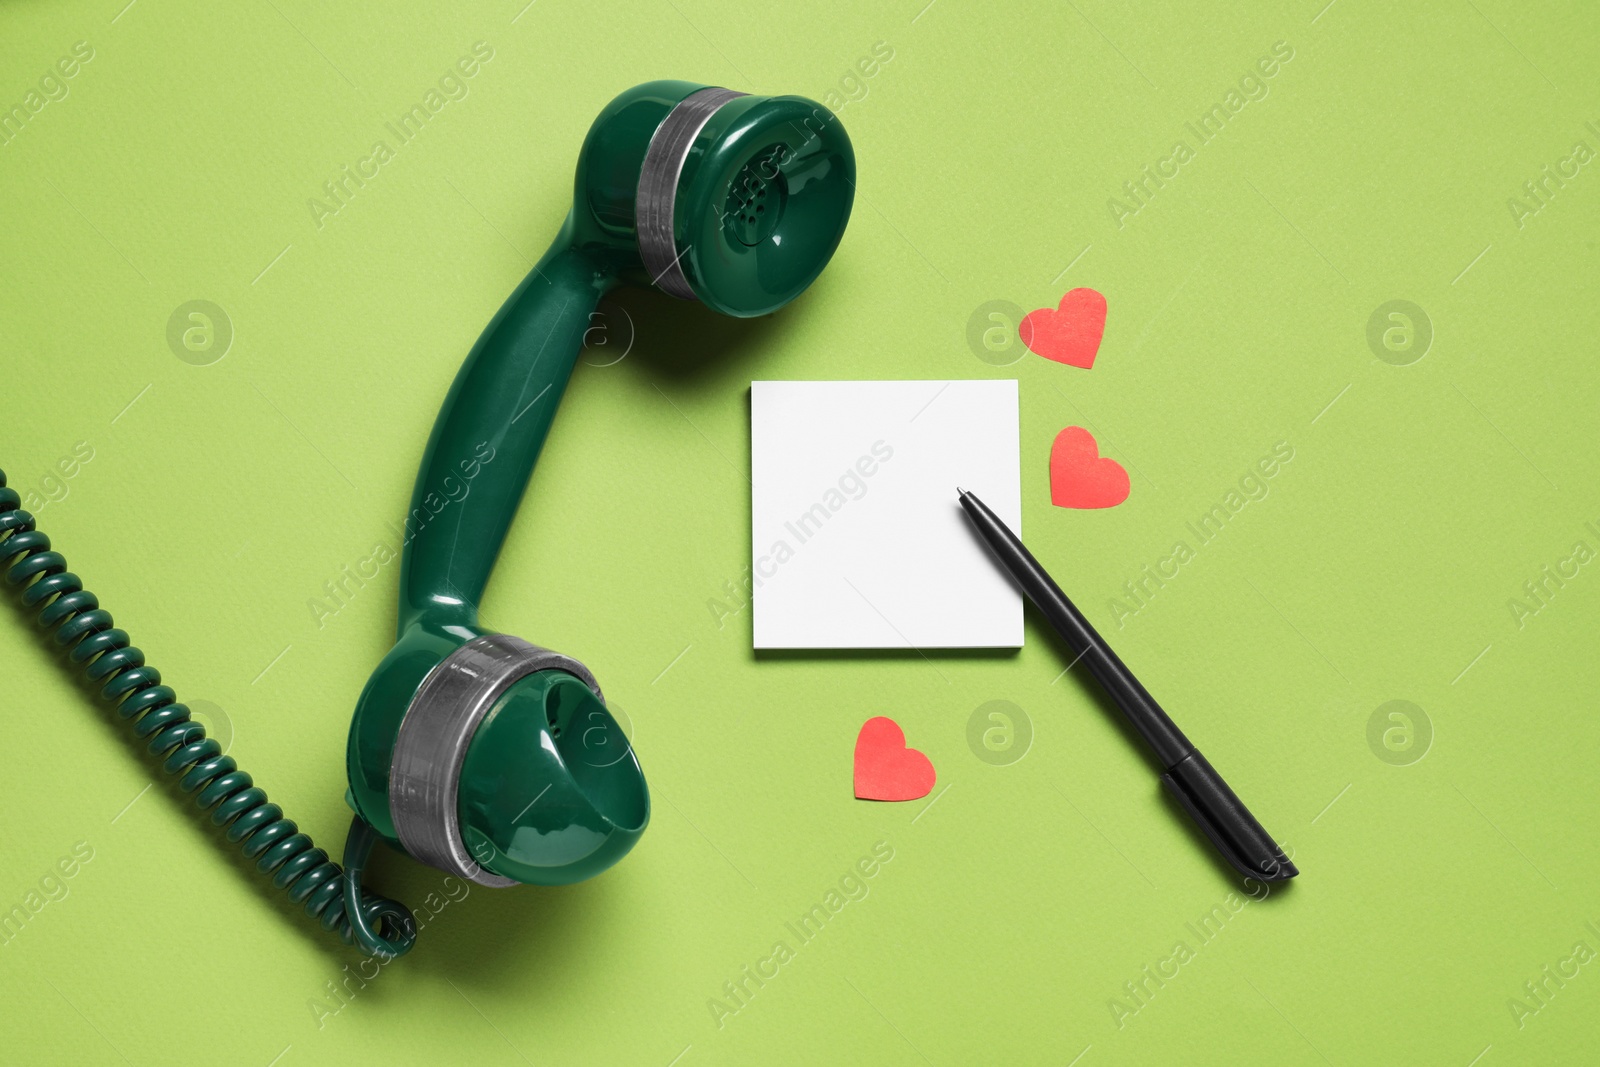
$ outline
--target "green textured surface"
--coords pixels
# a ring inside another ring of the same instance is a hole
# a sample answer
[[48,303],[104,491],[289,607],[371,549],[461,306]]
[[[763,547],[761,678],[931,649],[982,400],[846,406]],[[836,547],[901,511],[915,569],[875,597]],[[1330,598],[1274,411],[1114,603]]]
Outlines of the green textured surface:
[[[0,106],[11,107],[80,39],[95,56],[0,149],[4,260],[0,463],[19,489],[54,493],[39,522],[184,699],[212,703],[239,760],[327,848],[342,844],[345,734],[353,701],[393,634],[397,566],[372,561],[403,514],[426,434],[461,357],[569,210],[574,156],[595,113],[628,84],[665,76],[841,103],[861,176],[855,217],[835,260],[809,293],[773,319],[738,323],[636,292],[608,306],[614,344],[579,368],[484,605],[484,623],[579,656],[626,714],[656,802],[652,828],[618,868],[578,887],[465,894],[399,856],[376,857],[376,885],[430,915],[415,951],[339,1002],[328,989],[356,959],[258,886],[151,771],[45,655],[16,611],[0,612],[9,742],[0,788],[0,909],[41,905],[0,948],[0,1045],[8,1062],[936,1063],[1035,1062],[1576,1063],[1592,1058],[1600,966],[1587,961],[1559,986],[1540,971],[1600,948],[1595,809],[1597,582],[1586,563],[1520,625],[1507,603],[1575,550],[1600,551],[1593,353],[1600,177],[1591,161],[1520,225],[1506,202],[1582,142],[1600,148],[1598,16],[1580,3],[1229,4],[1175,13],[1089,0],[1060,8],[941,0],[834,10],[725,3],[515,3],[347,12],[299,0],[237,6],[8,3],[0,12]],[[1188,928],[1235,890],[1095,699],[1034,621],[1020,655],[753,656],[747,610],[713,611],[749,564],[747,383],[753,378],[1020,377],[1026,539],[1303,868],[1299,882],[1231,915],[1208,941]],[[1110,322],[1092,372],[1029,357],[995,368],[968,348],[968,316],[988,300],[1043,307],[1077,284],[1106,293]],[[933,804],[873,805],[850,799],[854,730],[874,714],[893,715],[941,775]],[[1103,513],[1052,510],[1044,471],[1051,438],[1066,424],[1088,425],[1134,476],[1130,501]],[[1435,335],[1422,361],[1393,367],[1368,350],[1368,316],[1395,298],[1425,307]],[[168,316],[194,298],[224,307],[235,335],[224,359],[195,367],[168,349]],[[1368,718],[1395,698],[1424,708],[1435,736],[1424,760],[1396,767],[1368,747]],[[1033,724],[1026,757],[995,767],[968,749],[968,717],[991,699],[1015,702]],[[1295,456],[1207,545],[1185,531],[1281,440]],[[480,40],[494,53],[408,144],[385,130]],[[1209,144],[1186,130],[1281,40],[1295,53]],[[1110,599],[1180,539],[1196,557],[1118,629]],[[383,138],[394,155],[318,230],[305,202]],[[1119,229],[1106,202],[1181,139],[1194,156]],[[808,942],[788,930],[881,842],[873,878]],[[783,941],[778,972],[719,1026],[707,1004]],[[1124,990],[1181,943],[1189,958],[1141,1007]],[[307,602],[364,565],[379,572],[319,620]],[[869,78],[851,73],[881,40],[894,52]]]

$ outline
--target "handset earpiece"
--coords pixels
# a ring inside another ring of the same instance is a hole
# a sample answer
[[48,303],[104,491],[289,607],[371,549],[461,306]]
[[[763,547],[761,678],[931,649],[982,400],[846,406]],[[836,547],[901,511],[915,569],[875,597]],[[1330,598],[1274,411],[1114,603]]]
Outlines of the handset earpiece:
[[478,626],[478,602],[551,425],[599,297],[621,283],[646,284],[739,318],[766,314],[788,303],[815,279],[839,244],[854,200],[854,156],[848,137],[831,111],[800,97],[758,97],[677,80],[638,85],[610,102],[589,130],[577,167],[574,207],[550,248],[491,320],[459,371],[430,435],[405,524],[397,644],[379,665],[358,700],[347,750],[351,806],[379,837],[435,867],[486,886],[571,884],[605,870],[631,848],[649,821],[649,796],[640,766],[590,672],[575,659]]

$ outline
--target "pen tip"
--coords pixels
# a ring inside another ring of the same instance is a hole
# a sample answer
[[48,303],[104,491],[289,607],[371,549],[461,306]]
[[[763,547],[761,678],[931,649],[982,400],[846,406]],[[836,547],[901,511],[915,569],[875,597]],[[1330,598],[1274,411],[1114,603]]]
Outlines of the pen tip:
[[958,496],[967,494],[965,490],[959,486],[956,486],[957,490]]

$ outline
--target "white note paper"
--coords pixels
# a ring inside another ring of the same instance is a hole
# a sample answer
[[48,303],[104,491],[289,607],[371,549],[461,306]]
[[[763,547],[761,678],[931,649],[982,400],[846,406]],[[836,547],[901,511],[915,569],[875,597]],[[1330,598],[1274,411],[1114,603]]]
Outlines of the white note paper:
[[973,492],[1021,536],[1018,401],[1016,380],[935,381],[759,381],[752,384],[752,561],[754,646],[759,649],[934,648],[1019,647],[1023,644],[1023,598],[980,542],[958,503],[957,486]]

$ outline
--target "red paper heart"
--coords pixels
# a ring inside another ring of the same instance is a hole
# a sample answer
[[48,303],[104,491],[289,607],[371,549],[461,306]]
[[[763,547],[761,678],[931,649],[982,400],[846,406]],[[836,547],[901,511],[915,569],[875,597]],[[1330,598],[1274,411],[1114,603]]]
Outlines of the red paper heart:
[[1030,312],[1019,325],[1018,334],[1023,344],[1032,351],[1048,359],[1086,369],[1092,368],[1102,339],[1107,311],[1106,298],[1092,288],[1075,288],[1064,295],[1056,309],[1044,308]]
[[923,752],[907,748],[904,732],[891,718],[879,716],[868,720],[859,731],[854,754],[854,792],[858,799],[889,801],[913,800],[929,795],[935,783],[936,777],[932,763]]
[[1085,509],[1107,508],[1120,504],[1128,497],[1130,490],[1129,476],[1122,466],[1110,458],[1100,457],[1095,439],[1089,431],[1081,427],[1069,426],[1059,432],[1052,446],[1049,467],[1052,503],[1059,507]]

